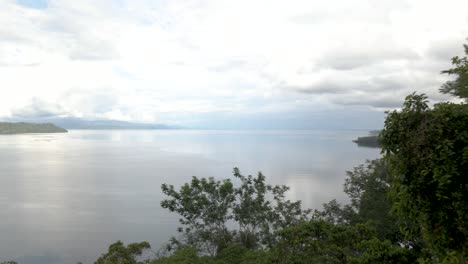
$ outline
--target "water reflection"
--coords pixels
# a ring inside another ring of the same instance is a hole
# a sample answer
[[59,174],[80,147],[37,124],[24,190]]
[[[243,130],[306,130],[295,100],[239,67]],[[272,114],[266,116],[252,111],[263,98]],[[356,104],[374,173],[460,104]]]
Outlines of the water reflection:
[[359,148],[350,140],[366,132],[360,131],[191,131],[187,130],[133,131],[91,131],[72,131],[67,134],[53,135],[18,135],[0,136],[0,235],[0,261],[15,258],[24,264],[36,257],[36,263],[62,263],[91,262],[111,243],[119,239],[128,242],[148,240],[156,249],[175,232],[177,216],[166,212],[158,205],[163,197],[159,189],[162,182],[178,185],[190,180],[192,175],[219,178],[231,177],[232,168],[237,165],[244,174],[255,174],[259,171],[264,172],[270,184],[284,184],[291,187],[288,198],[302,200],[305,207],[317,208],[334,197],[345,202],[342,186],[345,175],[344,171],[365,161],[379,156],[379,150]]

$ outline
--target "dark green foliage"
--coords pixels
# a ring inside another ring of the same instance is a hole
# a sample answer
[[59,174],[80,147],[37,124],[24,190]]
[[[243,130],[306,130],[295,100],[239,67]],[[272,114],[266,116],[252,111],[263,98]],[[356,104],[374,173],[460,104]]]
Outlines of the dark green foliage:
[[170,256],[162,257],[149,261],[150,264],[211,264],[209,263],[218,264],[268,264],[272,263],[270,255],[268,252],[261,250],[250,250],[238,244],[232,244],[224,249],[216,256],[199,256],[196,249],[193,247],[182,247],[178,249]]
[[19,264],[17,262],[13,261],[8,261],[4,262],[0,262],[0,264]]
[[400,243],[404,242],[402,235],[399,230],[396,218],[390,214],[392,205],[387,195],[390,189],[390,175],[385,161],[381,159],[369,161],[364,164],[357,166],[351,171],[347,171],[347,177],[345,180],[344,191],[350,198],[350,204],[342,206],[333,200],[325,204],[323,210],[316,212],[316,216],[323,220],[333,223],[340,224],[348,224],[352,225],[369,223],[376,229],[378,238],[382,240],[388,239],[393,243]]
[[151,264],[169,264],[173,263],[184,264],[196,264],[200,263],[200,264],[204,263],[197,254],[197,250],[193,247],[181,247],[170,256],[157,258],[149,262]]
[[[205,178],[200,179],[193,177],[190,184],[186,183],[181,187],[179,193],[175,190],[174,186],[163,184],[161,191],[172,198],[161,201],[161,206],[168,209],[172,212],[176,212],[182,217],[179,221],[185,228],[179,228],[179,232],[185,233],[185,240],[184,244],[196,246],[203,246],[207,253],[213,255],[226,246],[232,241],[232,234],[227,228],[226,223],[234,217],[230,213],[235,198],[233,185],[230,180],[216,181],[212,178],[207,179]],[[174,239],[172,244],[179,246],[181,242]]]
[[7,134],[30,133],[63,133],[68,131],[64,129],[53,124],[47,123],[47,124],[25,123],[16,123],[0,122],[0,134]]
[[[234,176],[241,181],[239,186],[234,186],[230,180],[218,181],[211,179],[199,179],[194,177],[190,184],[184,184],[178,192],[171,186],[163,186],[163,191],[172,198],[162,202],[163,206],[182,215],[181,223],[186,227],[182,228],[183,239],[174,239],[172,245],[174,250],[172,256],[160,257],[148,262],[154,264],[177,263],[211,263],[234,264],[263,263],[401,263],[415,261],[415,254],[400,238],[395,221],[388,213],[391,207],[386,195],[390,188],[388,184],[390,178],[384,160],[374,160],[355,168],[349,172],[345,185],[345,192],[351,197],[351,204],[342,207],[335,201],[328,203],[323,212],[317,212],[312,221],[306,217],[308,211],[301,210],[300,203],[289,202],[284,198],[287,188],[283,186],[270,186],[265,184],[265,178],[261,173],[256,177],[241,175],[238,169],[234,169]],[[215,232],[211,235],[203,236],[207,231]],[[214,236],[219,234],[224,240],[220,240]],[[207,244],[212,251],[206,249]]]
[[[171,198],[162,201],[161,206],[181,215],[180,223],[184,226],[178,229],[183,234],[180,239],[173,238],[170,249],[188,245],[194,246],[199,250],[212,256],[218,255],[224,249],[235,242],[248,249],[254,249],[265,246],[269,247],[276,242],[276,231],[301,222],[306,219],[309,212],[302,210],[300,202],[292,202],[285,199],[285,193],[289,188],[285,186],[270,186],[265,183],[265,177],[260,173],[255,177],[242,175],[236,167],[233,174],[235,178],[240,181],[240,186],[235,187],[230,180],[216,181],[212,178],[201,178],[193,177],[191,182],[183,185],[177,192],[173,185],[162,184],[162,191]],[[267,195],[272,199],[266,199]]]
[[381,159],[369,161],[364,165],[360,165],[351,171],[347,171],[348,176],[345,181],[344,188],[344,192],[351,198],[351,206],[357,213],[354,219],[350,219],[351,224],[371,222],[376,229],[378,238],[382,240],[388,239],[394,243],[402,242],[402,237],[399,231],[396,218],[390,214],[392,205],[387,195],[390,189],[390,175],[385,161]]
[[322,220],[332,223],[339,224],[345,224],[356,223],[357,216],[357,212],[353,209],[351,205],[345,205],[343,206],[334,199],[329,202],[324,204],[323,205],[323,210],[321,211],[316,210],[314,213],[315,217]]
[[259,249],[256,250],[248,249],[238,244],[234,244],[220,252],[220,254],[213,259],[215,263],[224,264],[235,264],[264,263],[266,264],[271,262],[270,254],[266,251]]
[[[335,258],[324,260],[316,260],[331,263],[353,262],[358,263],[398,263],[415,260],[421,253],[418,237],[404,238],[398,227],[397,218],[390,214],[392,206],[390,199],[387,197],[390,190],[391,178],[385,160],[377,159],[356,167],[351,171],[347,171],[347,178],[345,179],[344,190],[350,199],[350,204],[342,206],[333,200],[324,205],[324,210],[316,212],[316,216],[323,221],[320,230],[330,232],[342,232],[344,244],[337,244],[330,240],[321,243],[330,243],[337,250],[348,252],[355,252],[352,254],[344,254],[341,260]],[[351,241],[355,230],[361,230],[366,236],[358,237],[356,241]],[[325,253],[321,248],[316,254]],[[314,223],[316,228],[319,223]],[[353,245],[347,243],[354,243]]]
[[[441,72],[447,74],[456,76],[455,80],[449,81],[442,86],[440,90],[443,93],[450,94],[468,100],[468,61],[467,57],[460,58],[457,56],[452,58],[452,64],[454,68],[447,70]],[[468,55],[468,45],[465,44],[464,47],[466,55]]]
[[384,211],[388,212],[391,206],[390,202],[386,198],[386,194],[390,188],[390,177],[385,162],[378,158],[377,160],[367,161],[366,164],[362,164],[356,167],[351,171],[347,171],[347,177],[345,180],[344,191],[350,198],[352,208],[362,214],[364,219],[366,214],[374,215],[376,212],[368,212],[369,209],[373,211],[377,210],[381,212]]
[[[228,243],[218,247],[214,255],[199,257],[192,256],[193,263],[198,263],[203,258],[204,263],[367,263],[399,263],[412,261],[416,259],[414,252],[407,246],[402,246],[405,242],[398,230],[395,218],[389,215],[391,204],[386,195],[390,189],[389,182],[390,178],[384,160],[376,160],[360,166],[349,172],[345,185],[345,192],[351,197],[351,204],[343,207],[334,200],[325,205],[325,211],[316,212],[314,220],[309,220],[305,217],[306,211],[300,210],[300,204],[283,200],[286,187],[272,187],[265,184],[265,177],[261,174],[256,178],[242,176],[236,168],[233,175],[241,180],[240,187],[234,187],[229,180],[221,181],[193,178],[191,184],[183,186],[177,193],[172,186],[163,186],[163,192],[175,198],[163,201],[163,207],[172,208],[186,218],[180,220],[185,224],[188,220],[195,219],[200,220],[199,215],[204,215],[204,206],[192,207],[193,203],[199,205],[209,202],[199,197],[222,197],[209,206],[222,205],[225,210],[210,209],[223,214],[207,215],[209,224],[214,218],[221,222],[226,218],[239,224],[236,230],[229,231],[224,224],[221,231],[231,234]],[[166,261],[175,261],[186,250],[187,240],[183,242],[176,240],[180,248],[173,256],[162,258]],[[197,255],[195,248],[206,250],[193,243],[191,254]],[[265,198],[268,192],[275,202],[271,203]],[[198,236],[191,229],[185,236]],[[242,234],[251,234],[251,240],[245,240]],[[215,246],[218,241],[209,241],[199,240]],[[219,201],[232,201],[231,206]],[[200,227],[205,228],[206,224],[200,221]],[[176,262],[159,262],[163,263],[178,263]],[[229,191],[221,192],[222,188]],[[210,239],[208,236],[201,239]]]
[[108,252],[102,255],[94,264],[134,264],[143,263],[137,261],[136,258],[142,254],[145,249],[150,249],[150,244],[147,242],[134,243],[130,244],[126,247],[121,241],[117,241],[117,242],[109,246]]
[[224,249],[216,256],[216,260],[220,263],[227,263],[238,264],[242,263],[242,258],[244,254],[248,251],[248,249],[241,245],[235,244],[233,244]]
[[362,253],[358,256],[350,258],[350,263],[358,263],[362,264],[367,263],[371,264],[374,263],[415,263],[418,255],[406,248],[392,243],[388,240],[383,241],[376,238],[372,238],[372,239],[360,241],[357,247],[362,250]]
[[404,263],[408,262],[411,258],[408,250],[392,243],[388,240],[384,241],[380,240],[376,237],[375,229],[369,225],[362,224],[352,225],[335,224],[325,221],[310,221],[285,229],[280,232],[281,236],[281,240],[273,252],[272,260],[276,263]]
[[406,98],[403,109],[399,112],[395,111],[388,113],[385,123],[385,128],[381,133],[382,149],[389,166],[392,176],[392,187],[390,192],[393,204],[394,213],[399,217],[403,229],[409,238],[421,234],[433,254],[432,260],[440,260],[454,254],[460,258],[468,256],[468,149],[468,106],[464,104],[442,103],[436,104],[432,110],[427,104],[427,96],[414,94]]

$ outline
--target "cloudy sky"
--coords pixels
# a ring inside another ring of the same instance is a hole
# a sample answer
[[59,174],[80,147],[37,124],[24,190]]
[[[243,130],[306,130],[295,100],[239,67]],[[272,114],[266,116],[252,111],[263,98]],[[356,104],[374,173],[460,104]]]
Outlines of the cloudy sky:
[[385,110],[399,107],[404,97],[413,91],[427,93],[433,102],[449,99],[437,93],[438,87],[448,78],[438,73],[450,66],[449,59],[455,55],[461,55],[468,36],[468,0],[380,0],[277,1],[273,0],[186,0],[0,0],[0,118],[35,119],[57,117],[77,117],[91,119],[112,119],[141,122],[153,122],[194,127],[233,128],[377,128],[382,126]]

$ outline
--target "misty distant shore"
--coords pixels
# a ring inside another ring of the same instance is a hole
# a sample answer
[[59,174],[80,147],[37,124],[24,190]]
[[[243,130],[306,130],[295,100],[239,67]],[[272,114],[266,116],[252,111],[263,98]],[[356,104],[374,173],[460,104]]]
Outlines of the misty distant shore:
[[3,121],[10,122],[39,123],[45,123],[54,124],[65,129],[76,129],[80,130],[84,129],[95,130],[122,129],[122,130],[127,129],[179,129],[182,127],[173,126],[164,124],[150,123],[144,123],[132,122],[116,120],[91,120],[79,118],[65,117],[63,118],[57,118],[35,119],[8,119]]

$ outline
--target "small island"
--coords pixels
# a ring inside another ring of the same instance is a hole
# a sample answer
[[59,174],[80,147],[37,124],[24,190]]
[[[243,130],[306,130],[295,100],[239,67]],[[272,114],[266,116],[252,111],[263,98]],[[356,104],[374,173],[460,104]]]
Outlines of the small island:
[[358,144],[358,146],[374,148],[378,148],[380,147],[379,140],[379,136],[380,131],[370,131],[368,136],[363,137],[359,137],[355,140],[353,140],[353,142]]
[[57,126],[51,123],[42,123],[44,124],[36,123],[29,123],[21,122],[17,123],[7,122],[0,122],[0,134],[13,134],[36,133],[65,133],[69,132],[65,129]]

